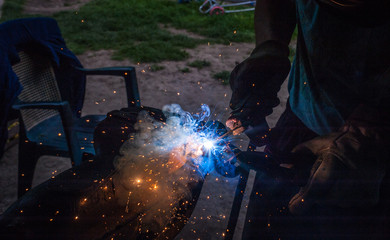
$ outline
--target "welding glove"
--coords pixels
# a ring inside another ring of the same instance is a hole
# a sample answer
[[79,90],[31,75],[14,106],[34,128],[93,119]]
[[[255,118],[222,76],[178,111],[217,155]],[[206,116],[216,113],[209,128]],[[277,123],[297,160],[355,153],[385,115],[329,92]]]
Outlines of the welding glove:
[[272,108],[276,106],[280,103],[277,94],[281,85],[286,78],[290,68],[290,62],[288,58],[289,52],[288,46],[277,41],[270,40],[256,47],[248,58],[241,63],[237,65],[231,73],[230,78],[230,84],[232,91],[230,106],[232,110],[231,115],[226,124],[231,129],[242,126],[242,131],[237,131],[238,134],[249,126],[257,126],[265,123],[265,117],[272,113]]
[[[325,136],[319,137],[299,145],[293,151],[297,164],[303,166],[310,162],[313,163],[311,170],[308,174],[308,179],[305,186],[289,201],[289,211],[294,214],[303,214],[316,204],[321,206],[352,207],[367,207],[375,205],[378,202],[381,182],[386,172],[389,160],[390,140],[390,118],[383,118],[371,111],[365,109],[357,114],[360,119],[352,117],[339,131]],[[370,116],[370,114],[378,119],[367,121],[360,121],[362,116]]]

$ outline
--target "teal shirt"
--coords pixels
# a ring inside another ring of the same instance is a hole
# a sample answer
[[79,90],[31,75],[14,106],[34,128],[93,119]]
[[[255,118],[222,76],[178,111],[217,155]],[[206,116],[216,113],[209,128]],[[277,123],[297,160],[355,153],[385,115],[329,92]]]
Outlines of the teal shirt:
[[304,124],[318,134],[323,135],[335,131],[343,125],[345,120],[354,108],[361,103],[366,103],[382,107],[390,106],[388,99],[390,95],[390,82],[384,73],[390,66],[390,24],[386,23],[380,26],[372,27],[358,26],[331,13],[319,6],[315,0],[296,0],[298,32],[297,49],[291,72],[289,82],[290,104],[293,111]]

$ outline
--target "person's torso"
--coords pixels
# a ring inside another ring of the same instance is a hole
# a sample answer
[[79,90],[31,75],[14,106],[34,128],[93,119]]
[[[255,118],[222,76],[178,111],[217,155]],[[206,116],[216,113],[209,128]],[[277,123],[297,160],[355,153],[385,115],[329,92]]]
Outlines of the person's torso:
[[359,26],[350,21],[346,21],[323,8],[314,0],[296,0],[297,11],[298,35],[297,51],[290,77],[289,87],[290,95],[290,102],[293,112],[310,128],[321,135],[334,131],[343,125],[345,119],[351,112],[357,104],[364,103],[381,105],[390,93],[390,82],[385,78],[379,78],[390,66],[390,23],[374,27],[367,27]]

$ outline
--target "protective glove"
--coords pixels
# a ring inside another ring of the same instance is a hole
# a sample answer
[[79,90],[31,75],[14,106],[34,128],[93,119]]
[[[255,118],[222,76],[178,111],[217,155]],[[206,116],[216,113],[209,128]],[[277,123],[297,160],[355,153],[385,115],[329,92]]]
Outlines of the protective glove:
[[233,135],[237,135],[245,131],[249,128],[252,128],[260,126],[264,126],[264,129],[268,129],[268,125],[265,119],[265,117],[261,110],[255,107],[256,108],[245,108],[241,109],[238,111],[233,111],[230,116],[226,123],[226,126],[230,129],[236,129],[233,131]]
[[272,108],[280,104],[277,95],[281,85],[287,76],[290,68],[290,62],[288,58],[289,51],[287,46],[276,41],[269,40],[256,47],[248,58],[234,68],[230,76],[230,85],[233,92],[230,104],[232,111],[231,115],[226,124],[229,128],[234,129],[238,127],[243,127],[237,130],[232,134],[237,134],[243,131],[249,126],[257,126],[265,123],[265,117],[272,113]]
[[[309,163],[313,163],[306,185],[289,201],[289,211],[294,214],[302,214],[309,210],[315,204],[326,206],[347,207],[367,207],[375,205],[379,199],[380,186],[387,169],[389,158],[390,140],[389,142],[390,127],[388,119],[383,118],[378,120],[382,122],[361,121],[355,118],[347,122],[339,132],[333,133],[326,136],[319,137],[299,145],[293,151],[296,159],[301,168]],[[361,111],[356,115],[365,116],[361,114],[371,115],[366,111]]]

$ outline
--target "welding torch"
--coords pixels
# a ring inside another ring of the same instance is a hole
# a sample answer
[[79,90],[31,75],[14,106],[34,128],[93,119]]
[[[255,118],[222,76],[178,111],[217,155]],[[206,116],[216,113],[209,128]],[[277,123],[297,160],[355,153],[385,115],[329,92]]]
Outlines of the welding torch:
[[219,140],[224,138],[232,134],[233,134],[234,131],[242,127],[243,126],[238,126],[234,128],[230,130],[229,130],[225,133],[217,138],[216,140]]

